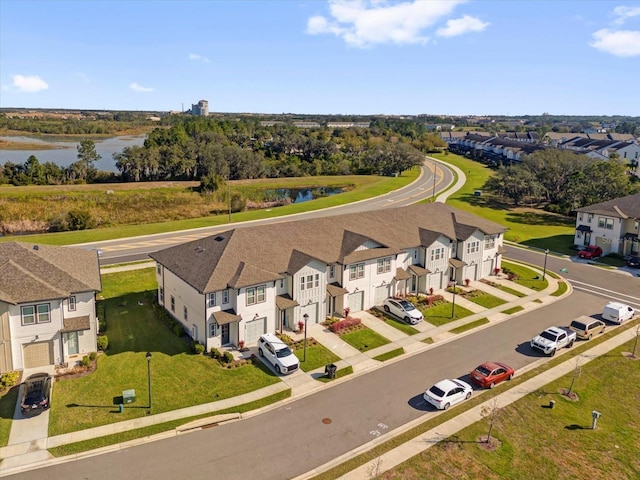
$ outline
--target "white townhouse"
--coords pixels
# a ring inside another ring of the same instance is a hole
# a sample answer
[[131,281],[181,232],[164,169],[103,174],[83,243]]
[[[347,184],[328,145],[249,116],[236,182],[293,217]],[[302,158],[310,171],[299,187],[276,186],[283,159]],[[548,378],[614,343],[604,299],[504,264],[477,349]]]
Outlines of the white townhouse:
[[0,243],[0,372],[65,364],[74,365],[82,360],[83,356],[96,351],[98,330],[95,305],[95,294],[102,289],[97,252],[74,248],[13,242]]
[[389,296],[407,293],[426,293],[446,288],[451,280],[461,284],[467,279],[476,280],[492,274],[501,263],[505,227],[439,202],[384,210],[234,229],[160,251],[150,255],[156,262],[159,302],[177,320],[181,322],[193,338],[208,349],[225,345],[254,344],[261,334],[287,328],[295,329],[306,316],[308,322],[317,323],[332,315],[342,315],[347,307],[353,312],[370,308]]
[[574,244],[578,246],[596,245],[602,248],[603,254],[616,253],[626,256],[638,256],[640,251],[640,241],[638,237],[640,225],[640,194],[636,194],[576,209],[576,229],[574,237]]

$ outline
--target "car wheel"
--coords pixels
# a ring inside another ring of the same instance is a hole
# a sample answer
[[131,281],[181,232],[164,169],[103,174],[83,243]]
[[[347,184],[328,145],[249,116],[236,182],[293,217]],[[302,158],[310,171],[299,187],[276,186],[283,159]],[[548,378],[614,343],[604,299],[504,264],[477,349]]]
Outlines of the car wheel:
[[589,340],[591,340],[593,336],[593,334],[589,334],[588,339]]
[[555,349],[551,351],[549,355],[551,357],[555,356],[556,351]]
[[493,382],[489,385],[489,389],[493,389],[495,387],[495,383]]
[[570,341],[567,347],[567,348],[571,348],[573,346],[574,342],[573,340],[571,341]]
[[276,372],[279,374],[283,374],[283,371],[282,371],[280,366],[276,364],[275,367]]
[[443,407],[443,410],[448,410],[450,406],[450,403],[446,403]]
[[411,321],[409,317],[407,316],[404,317],[404,322],[408,324],[411,324]]
[[389,313],[390,311],[390,310],[389,306],[385,305],[384,304],[383,308],[386,313]]
[[514,376],[514,374],[512,373],[508,376],[508,380],[512,380]]
[[603,334],[605,333],[605,328],[604,325],[600,333]]
[[472,393],[472,392],[468,392],[465,398],[467,401],[470,397],[471,399]]
[[259,356],[262,357],[264,356],[263,350],[261,349],[259,349],[258,352]]

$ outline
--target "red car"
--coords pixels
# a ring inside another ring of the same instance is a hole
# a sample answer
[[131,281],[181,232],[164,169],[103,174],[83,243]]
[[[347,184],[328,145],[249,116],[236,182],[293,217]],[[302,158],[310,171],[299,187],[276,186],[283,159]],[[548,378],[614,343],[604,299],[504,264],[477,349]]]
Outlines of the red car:
[[497,362],[485,362],[470,373],[470,380],[477,385],[484,388],[492,388],[497,384],[505,380],[511,380],[515,373],[514,369],[505,364]]
[[583,247],[583,249],[578,252],[578,257],[586,259],[591,259],[602,256],[602,251],[601,247],[597,246],[590,245],[590,246]]

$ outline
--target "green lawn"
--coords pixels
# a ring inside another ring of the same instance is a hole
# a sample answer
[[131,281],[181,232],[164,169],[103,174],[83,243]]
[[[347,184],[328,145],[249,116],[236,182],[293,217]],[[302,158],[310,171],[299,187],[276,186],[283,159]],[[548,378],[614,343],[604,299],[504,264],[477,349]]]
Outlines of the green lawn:
[[352,332],[340,335],[340,338],[353,347],[363,352],[373,349],[391,342],[389,340],[370,329],[366,327],[363,327]]
[[435,326],[440,326],[445,324],[465,317],[473,314],[474,313],[456,303],[453,318],[452,315],[452,303],[444,302],[437,305],[435,305],[429,308],[419,307],[424,316],[424,320]]
[[477,320],[461,326],[450,330],[450,333],[458,334],[476,328],[489,322],[490,321],[486,318],[482,318],[482,319]]
[[[481,448],[477,440],[488,432],[487,420],[475,423],[381,476],[379,478],[432,478],[453,479],[466,478],[535,480],[546,479],[572,479],[603,478],[621,480],[640,478],[640,465],[638,454],[640,450],[640,398],[637,388],[629,389],[629,385],[638,385],[638,362],[627,359],[622,353],[632,350],[633,341],[582,366],[574,385],[579,401],[570,401],[560,393],[571,385],[573,372],[547,385],[543,389],[501,409],[492,433],[501,442],[494,451]],[[591,413],[594,409],[602,413],[595,430],[591,429]],[[552,410],[545,408],[551,399],[556,401],[556,407]]]
[[558,288],[550,295],[555,296],[560,296],[562,295],[568,290],[568,286],[566,282],[558,282]]
[[[353,366],[349,365],[343,368],[339,368],[336,372],[335,379],[337,379],[348,375],[353,374]],[[328,377],[324,375],[322,376],[316,377],[315,380],[325,383],[331,382],[333,380],[329,378]]]
[[465,173],[466,182],[463,188],[447,199],[447,204],[475,214],[500,224],[508,228],[504,239],[539,248],[548,248],[552,251],[563,253],[576,252],[571,249],[573,245],[575,227],[575,222],[572,218],[550,213],[543,210],[524,206],[518,207],[505,204],[486,191],[480,196],[474,196],[474,190],[482,190],[485,183],[493,171],[483,164],[454,154],[432,154],[433,157],[458,167]]
[[515,296],[521,298],[526,296],[526,294],[508,287],[501,284],[489,281],[488,284],[493,287],[510,294]]
[[6,390],[0,397],[0,447],[8,444],[15,408],[18,400],[19,385],[16,385]]
[[548,287],[548,281],[541,278],[537,273],[526,266],[506,261],[502,261],[502,268],[507,268],[512,272],[518,275],[518,280],[513,280],[514,282],[531,289],[539,291]]
[[101,275],[102,283],[102,292],[99,294],[101,298],[108,299],[122,296],[134,293],[149,291],[155,291],[157,288],[157,284],[154,267],[149,268],[139,269],[114,273],[109,273]]
[[503,311],[500,313],[511,314],[524,310],[522,309],[525,309],[521,306],[516,306],[511,308],[510,308]]
[[303,346],[294,350],[294,353],[300,361],[300,367],[305,373],[327,365],[336,362],[341,359],[328,349],[319,343],[316,343],[311,346],[307,345],[306,356],[306,361],[303,361],[304,351]]
[[375,360],[383,362],[390,359],[405,354],[404,350],[402,347],[395,349],[380,355],[374,357],[374,361]]
[[494,296],[490,294],[479,290],[476,290],[465,296],[465,300],[466,299],[483,307],[489,309],[507,303],[506,301]]
[[376,309],[372,311],[375,316],[383,321],[387,324],[397,329],[405,334],[409,336],[419,333],[420,331],[409,325],[403,321]]

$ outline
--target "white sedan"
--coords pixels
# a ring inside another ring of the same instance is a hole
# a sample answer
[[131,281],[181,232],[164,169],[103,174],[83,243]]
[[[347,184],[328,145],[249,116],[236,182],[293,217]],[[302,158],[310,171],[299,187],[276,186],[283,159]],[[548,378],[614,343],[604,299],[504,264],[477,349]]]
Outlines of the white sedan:
[[425,400],[438,409],[447,410],[450,406],[458,403],[471,397],[473,390],[472,386],[462,380],[456,379],[446,379],[437,383],[428,389],[423,396]]
[[423,320],[423,314],[410,302],[404,299],[388,298],[383,301],[383,308],[386,313],[390,313],[404,320],[404,322],[413,325],[417,324]]

